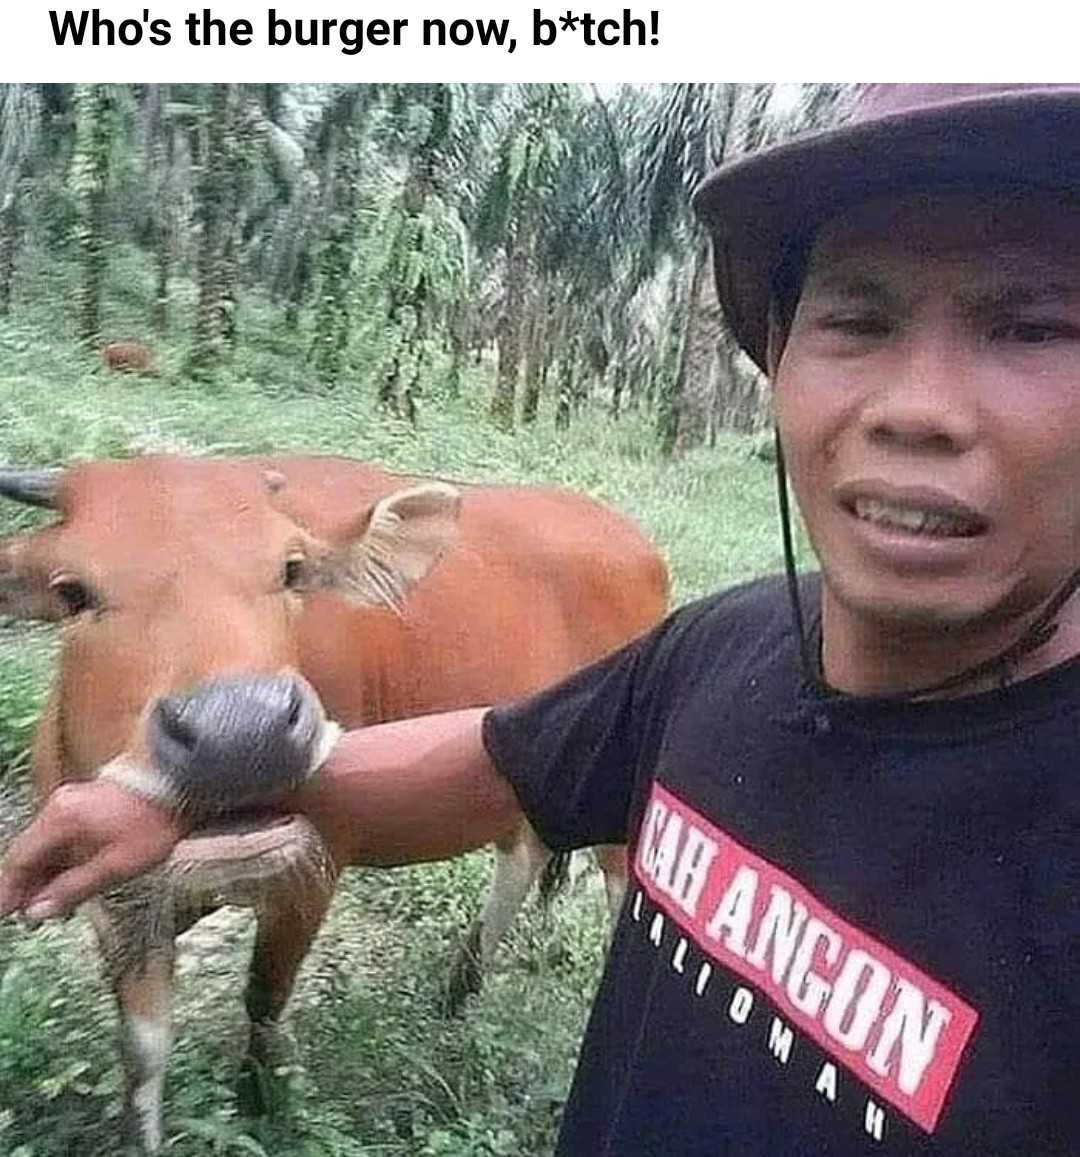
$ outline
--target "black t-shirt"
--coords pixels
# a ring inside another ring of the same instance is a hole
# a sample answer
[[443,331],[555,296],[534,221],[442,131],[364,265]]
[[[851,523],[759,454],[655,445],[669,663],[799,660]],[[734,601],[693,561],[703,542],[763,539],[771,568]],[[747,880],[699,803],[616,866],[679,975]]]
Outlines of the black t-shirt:
[[513,784],[539,834],[556,850],[628,838],[633,875],[584,1042],[557,1152],[567,1157],[841,1157],[929,1154],[970,1157],[1059,1157],[1080,1154],[1080,668],[1075,661],[1008,688],[960,699],[907,703],[820,697],[802,681],[784,585],[770,579],[685,607],[647,637],[536,698],[488,713],[483,732],[490,755]]

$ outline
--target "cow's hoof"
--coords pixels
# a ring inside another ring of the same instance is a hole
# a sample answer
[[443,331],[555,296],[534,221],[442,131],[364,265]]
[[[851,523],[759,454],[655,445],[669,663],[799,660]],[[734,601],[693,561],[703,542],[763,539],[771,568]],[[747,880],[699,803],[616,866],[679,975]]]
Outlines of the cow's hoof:
[[468,997],[478,995],[482,989],[483,975],[480,957],[480,942],[479,927],[471,931],[459,950],[440,995],[439,1012],[445,1018],[453,1018],[461,1015]]
[[236,1093],[238,1111],[246,1118],[282,1116],[288,1101],[289,1048],[287,1039],[278,1026],[264,1024],[252,1026],[250,1048],[242,1066],[237,1082]]
[[267,1071],[263,1065],[248,1058],[244,1063],[237,1080],[236,1091],[237,1110],[241,1116],[250,1118],[268,1115]]
[[129,1104],[123,1113],[122,1146],[116,1157],[152,1157],[161,1151],[163,1139],[160,1120],[148,1120],[134,1106]]

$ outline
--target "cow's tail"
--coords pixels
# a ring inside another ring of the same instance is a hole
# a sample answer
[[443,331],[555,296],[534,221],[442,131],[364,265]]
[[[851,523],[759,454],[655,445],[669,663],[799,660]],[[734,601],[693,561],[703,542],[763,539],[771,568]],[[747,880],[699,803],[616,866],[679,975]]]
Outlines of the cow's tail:
[[553,854],[542,871],[539,879],[538,892],[540,902],[545,908],[549,907],[554,898],[565,888],[569,880],[569,871],[572,852],[562,852]]

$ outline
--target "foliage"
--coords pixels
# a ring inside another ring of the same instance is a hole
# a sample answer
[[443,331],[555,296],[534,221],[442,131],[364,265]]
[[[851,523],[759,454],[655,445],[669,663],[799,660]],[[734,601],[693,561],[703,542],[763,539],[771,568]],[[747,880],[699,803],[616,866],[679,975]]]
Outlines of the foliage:
[[[604,234],[605,206],[630,230],[633,200],[601,181],[599,164],[631,170],[629,126],[644,97],[627,89],[604,105],[585,90],[566,89],[552,102],[547,144],[563,162],[549,171],[502,146],[497,127],[524,95],[491,88],[455,95],[364,90],[348,119],[357,165],[347,327],[334,389],[324,388],[309,361],[326,272],[318,257],[335,238],[328,203],[328,118],[335,92],[311,86],[239,90],[214,97],[263,126],[248,138],[243,177],[224,192],[233,209],[215,227],[221,246],[234,245],[236,340],[209,381],[189,375],[192,324],[204,295],[196,238],[185,235],[199,185],[183,168],[205,154],[207,91],[175,85],[152,117],[142,89],[118,93],[108,189],[131,211],[129,224],[110,216],[98,295],[102,333],[143,335],[161,291],[160,229],[172,236],[167,282],[172,325],[154,344],[160,377],[112,377],[78,340],[78,316],[66,307],[83,279],[81,256],[57,231],[77,216],[68,188],[45,177],[74,150],[71,91],[40,91],[26,109],[51,110],[50,130],[20,146],[45,201],[27,205],[12,310],[0,320],[0,462],[49,465],[90,457],[174,451],[224,454],[288,450],[347,454],[451,478],[550,483],[581,489],[633,515],[656,540],[670,563],[678,603],[781,564],[772,471],[748,439],[725,435],[671,464],[657,448],[650,391],[672,366],[673,318],[684,305],[685,264],[660,254],[648,276],[637,276],[631,251]],[[460,1022],[434,1016],[439,983],[457,937],[475,911],[490,868],[483,852],[451,863],[348,875],[302,975],[289,1016],[296,1047],[279,1074],[287,1091],[273,1120],[255,1123],[239,1117],[233,1088],[246,1035],[239,992],[253,930],[247,917],[227,910],[194,928],[181,942],[176,1043],[166,1093],[167,1153],[180,1157],[233,1153],[338,1157],[493,1157],[550,1152],[603,947],[604,912],[598,876],[588,872],[548,916],[535,907],[516,926],[489,986]],[[0,924],[0,1153],[23,1157],[115,1154],[119,1084],[114,1020],[83,920],[31,932]],[[543,293],[526,293],[523,308],[546,318],[542,337],[526,327],[525,360],[545,357],[567,387],[568,428],[556,429],[554,406],[539,404],[534,421],[511,432],[491,426],[489,406],[495,375],[491,325],[507,304],[505,243],[486,248],[476,239],[487,182],[503,154],[508,169],[541,182],[530,252]],[[0,623],[0,787],[22,791],[31,722],[43,701],[57,639],[53,629]],[[395,356],[405,383],[418,377],[416,423],[378,405],[378,386]],[[173,162],[161,180],[187,202],[165,226],[137,182],[172,149]],[[49,516],[0,501],[0,533],[17,533]],[[428,142],[426,196],[413,201],[416,142]],[[621,365],[626,392],[616,421],[606,385]],[[391,275],[405,305],[395,328],[389,313]],[[0,798],[0,840],[11,811]],[[134,110],[148,113],[136,134]]]
[[277,306],[283,328],[304,339],[313,379],[327,389],[355,385],[374,392],[383,407],[415,423],[422,404],[420,382],[460,393],[466,353],[496,346],[496,380],[484,386],[493,424],[507,431],[554,405],[565,429],[595,391],[619,414],[628,406],[656,410],[662,438],[682,449],[700,442],[705,428],[755,426],[763,414],[759,390],[732,362],[718,374],[735,380],[739,404],[725,405],[710,343],[726,358],[730,341],[718,314],[696,345],[686,340],[707,295],[674,288],[693,279],[707,257],[688,210],[690,194],[714,163],[827,119],[835,102],[836,86],[798,86],[798,99],[778,103],[773,85],[620,86],[605,92],[573,85],[14,85],[0,88],[0,316],[29,277],[31,239],[56,256],[80,255],[82,274],[76,298],[78,332],[91,346],[109,335],[100,289],[119,248],[132,246],[153,259],[154,292],[118,337],[139,337],[180,325],[191,338],[177,362],[209,382],[221,376],[242,342],[243,299],[254,292]]

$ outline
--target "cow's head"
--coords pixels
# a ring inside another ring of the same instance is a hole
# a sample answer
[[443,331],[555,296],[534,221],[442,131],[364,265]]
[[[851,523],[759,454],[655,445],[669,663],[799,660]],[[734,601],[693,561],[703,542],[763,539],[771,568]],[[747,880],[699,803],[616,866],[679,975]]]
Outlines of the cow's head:
[[296,621],[304,599],[312,591],[335,591],[358,603],[395,608],[453,541],[460,497],[449,485],[429,484],[404,488],[357,512],[353,528],[333,543],[318,538],[283,512],[284,477],[251,461],[147,458],[82,464],[61,472],[0,471],[0,494],[57,511],[60,519],[37,531],[0,540],[0,614],[65,623],[53,705],[57,756],[64,778],[88,778],[121,765],[131,774],[167,772],[170,782],[197,782],[211,795],[219,783],[222,808],[234,808],[260,792],[268,773],[282,783],[303,779],[327,744],[327,723],[317,696],[296,670]]

